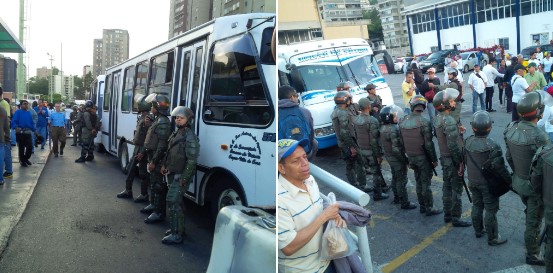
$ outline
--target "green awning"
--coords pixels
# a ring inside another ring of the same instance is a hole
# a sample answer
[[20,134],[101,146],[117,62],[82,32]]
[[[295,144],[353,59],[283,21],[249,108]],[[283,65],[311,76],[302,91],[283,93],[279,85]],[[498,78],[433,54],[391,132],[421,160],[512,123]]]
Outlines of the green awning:
[[6,23],[0,18],[0,53],[24,53],[26,52],[23,46],[13,33],[11,31],[8,27]]

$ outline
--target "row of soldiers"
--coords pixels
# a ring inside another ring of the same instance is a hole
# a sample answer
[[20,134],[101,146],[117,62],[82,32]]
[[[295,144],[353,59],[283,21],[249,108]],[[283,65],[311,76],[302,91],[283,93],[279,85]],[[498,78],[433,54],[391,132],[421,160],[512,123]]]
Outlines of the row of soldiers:
[[[141,179],[141,193],[134,201],[138,203],[147,202],[150,203],[139,211],[149,215],[143,222],[150,224],[164,222],[167,207],[169,211],[170,228],[166,232],[161,242],[165,244],[182,244],[185,231],[184,224],[183,202],[182,195],[188,188],[195,173],[196,164],[199,153],[199,141],[191,127],[193,123],[194,114],[190,108],[182,106],[177,106],[170,112],[170,101],[167,95],[154,93],[137,99],[138,117],[133,139],[134,151],[129,166],[125,189],[117,195],[118,198],[133,199],[132,185],[136,173]],[[174,117],[177,130],[171,133],[171,122],[169,116]],[[149,188],[151,195],[147,194]]]
[[[514,173],[510,173],[505,163],[501,147],[488,136],[492,128],[492,119],[486,111],[480,111],[473,114],[471,122],[473,135],[464,140],[465,127],[460,123],[457,106],[462,100],[462,94],[453,81],[434,96],[432,104],[439,113],[432,123],[421,115],[426,109],[428,101],[422,96],[414,96],[410,101],[411,114],[403,117],[403,110],[396,105],[386,106],[378,112],[371,97],[360,99],[357,105],[352,102],[348,91],[339,91],[334,98],[337,106],[331,116],[342,156],[346,163],[346,174],[350,183],[365,191],[374,190],[373,199],[377,201],[388,198],[380,165],[384,156],[391,168],[392,178],[393,203],[400,204],[402,209],[414,209],[418,207],[409,201],[406,189],[407,179],[407,166],[414,170],[419,211],[427,216],[444,213],[444,221],[458,227],[473,226],[477,239],[487,234],[489,246],[496,246],[508,242],[499,236],[496,214],[499,209],[499,198],[505,191],[497,193],[501,188],[512,188],[520,197],[526,208],[526,221],[525,242],[527,251],[525,260],[528,264],[553,266],[553,240],[548,240],[545,263],[539,256],[538,236],[545,206],[547,231],[548,235],[553,236],[553,186],[544,183],[547,175],[553,175],[553,147],[547,135],[536,125],[544,110],[543,100],[547,93],[529,92],[522,97],[517,108],[521,120],[510,123],[504,131],[507,161]],[[433,136],[437,137],[444,180],[442,191],[443,210],[435,208],[430,187],[432,175],[439,162],[434,145]],[[473,195],[472,222],[461,219],[463,187]],[[372,175],[374,189],[366,186],[365,166]],[[468,188],[464,181],[465,167],[469,181]],[[494,179],[503,184],[497,185],[489,181]],[[455,78],[453,73],[449,73],[450,79]],[[484,208],[487,215],[483,219]]]

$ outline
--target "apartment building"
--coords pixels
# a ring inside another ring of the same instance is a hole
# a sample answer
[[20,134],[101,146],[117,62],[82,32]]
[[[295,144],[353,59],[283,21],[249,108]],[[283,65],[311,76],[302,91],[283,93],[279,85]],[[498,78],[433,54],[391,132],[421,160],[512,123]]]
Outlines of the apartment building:
[[104,73],[105,69],[129,59],[129,35],[127,30],[115,29],[104,29],[103,32],[102,39],[94,39],[93,64],[93,76],[95,77]]

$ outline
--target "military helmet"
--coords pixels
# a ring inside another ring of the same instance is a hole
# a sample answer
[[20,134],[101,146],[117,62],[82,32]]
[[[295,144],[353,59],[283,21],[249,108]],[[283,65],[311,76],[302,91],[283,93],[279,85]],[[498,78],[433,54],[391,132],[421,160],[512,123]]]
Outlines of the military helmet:
[[337,91],[345,91],[350,89],[354,86],[352,82],[348,81],[343,82],[339,83],[337,87]]
[[368,98],[364,97],[366,98],[361,98],[358,102],[359,108],[362,110],[369,109],[371,106],[371,102]]
[[455,68],[451,67],[446,69],[446,74],[453,74],[454,77],[457,77],[458,75],[458,70]]
[[85,108],[91,108],[95,105],[94,104],[91,100],[87,100],[85,103]]
[[492,120],[488,112],[484,111],[481,110],[474,113],[473,115],[470,123],[472,127],[473,131],[476,136],[486,136],[490,133],[492,126]]
[[539,118],[543,115],[544,107],[542,96],[539,92],[530,92],[523,95],[519,101],[517,105],[517,110],[518,114],[522,119],[527,120],[531,120],[535,118]]
[[427,105],[427,99],[424,97],[420,95],[414,95],[416,96],[412,97],[409,103],[410,105],[411,111],[414,111],[414,109],[416,106],[421,105],[426,109]]
[[402,108],[396,105],[389,105],[384,107],[383,107],[380,112],[380,116],[381,120],[384,124],[394,124],[397,122],[394,122],[394,117],[398,117],[398,122],[405,114]]
[[337,105],[342,104],[347,104],[351,99],[350,95],[348,91],[338,91],[334,97],[334,101]]
[[151,103],[146,102],[146,96],[142,95],[135,97],[135,101],[137,102],[137,107],[139,112],[148,111],[149,111],[152,105]]
[[171,113],[171,116],[175,117],[179,116],[184,117],[190,120],[191,119],[194,117],[194,113],[193,112],[190,108],[183,106],[178,106],[174,108]]
[[446,88],[446,89],[437,93],[434,97],[432,102],[436,110],[441,111],[439,112],[446,110],[451,109],[451,107],[449,101],[453,99],[453,100],[457,98],[460,94],[458,90],[451,88]]
[[72,109],[76,111],[78,108],[78,106],[77,105],[74,105],[73,104]]
[[164,94],[153,93],[149,95],[148,95],[145,100],[148,103],[152,103],[152,107],[153,107],[159,111],[162,115],[168,116],[169,114],[170,101],[168,96]]

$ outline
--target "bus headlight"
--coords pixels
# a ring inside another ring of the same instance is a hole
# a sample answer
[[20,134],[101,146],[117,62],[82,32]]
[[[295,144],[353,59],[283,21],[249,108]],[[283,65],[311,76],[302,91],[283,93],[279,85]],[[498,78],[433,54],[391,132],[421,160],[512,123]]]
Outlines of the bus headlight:
[[334,134],[334,130],[332,126],[331,124],[331,126],[323,127],[315,129],[315,136],[317,137],[321,137],[329,135]]

